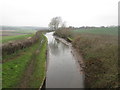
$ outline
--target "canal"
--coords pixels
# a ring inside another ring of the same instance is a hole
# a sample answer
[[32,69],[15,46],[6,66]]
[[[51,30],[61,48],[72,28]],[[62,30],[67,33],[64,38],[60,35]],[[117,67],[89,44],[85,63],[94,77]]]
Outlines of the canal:
[[70,46],[68,45],[67,45],[54,37],[53,34],[53,32],[50,32],[44,35],[47,37],[48,41],[48,56],[47,65],[46,82],[46,88],[84,88],[84,82],[83,73],[80,73],[80,68],[78,68],[78,63],[74,56],[71,52],[72,51]]

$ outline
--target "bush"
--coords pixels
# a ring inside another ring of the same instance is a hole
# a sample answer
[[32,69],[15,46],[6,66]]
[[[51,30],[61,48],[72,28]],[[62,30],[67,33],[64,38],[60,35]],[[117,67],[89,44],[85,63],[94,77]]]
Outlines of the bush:
[[70,42],[71,42],[74,34],[70,32],[72,30],[68,28],[64,28],[66,29],[60,29],[56,31],[55,31],[54,35],[58,36],[65,39],[66,40]]
[[19,50],[21,50],[25,48],[30,46],[35,43],[39,40],[41,34],[39,30],[37,33],[36,31],[36,34],[31,38],[30,38],[16,42],[11,42],[7,43],[2,46],[2,55],[4,59],[4,56],[12,54]]

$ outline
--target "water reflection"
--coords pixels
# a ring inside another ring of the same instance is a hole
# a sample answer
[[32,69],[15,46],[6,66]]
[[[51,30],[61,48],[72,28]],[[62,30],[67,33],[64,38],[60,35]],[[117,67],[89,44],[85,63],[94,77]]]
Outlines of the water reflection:
[[[69,48],[66,44],[60,42],[60,40],[59,40],[55,38],[52,40],[51,41],[49,44],[50,50],[51,48],[51,53],[54,55],[58,55],[62,52],[63,54],[65,50]],[[62,49],[62,50],[61,51],[61,49]]]
[[51,53],[54,55],[59,55],[58,42],[56,42],[55,40],[49,43],[50,50],[51,48]]
[[61,42],[53,37],[53,32],[51,33],[47,33],[46,36],[48,39],[49,55],[49,60],[47,72],[46,85],[47,88],[82,88],[84,87],[83,82],[83,77],[81,73],[80,75],[79,69],[78,69],[76,64],[75,59],[72,54],[71,52],[71,48],[65,44]]

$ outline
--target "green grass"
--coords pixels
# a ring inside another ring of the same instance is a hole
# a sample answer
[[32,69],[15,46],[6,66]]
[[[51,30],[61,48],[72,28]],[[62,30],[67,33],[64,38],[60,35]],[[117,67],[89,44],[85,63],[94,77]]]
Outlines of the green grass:
[[2,64],[0,64],[0,89],[2,89]]
[[32,46],[32,48],[27,48],[24,52],[20,53],[20,56],[16,58],[15,58],[10,61],[3,63],[2,67],[3,67],[2,75],[3,77],[2,76],[3,81],[2,79],[3,86],[1,87],[6,88],[12,87],[11,88],[16,86],[19,82],[24,71],[27,66],[27,64],[31,59],[32,54],[37,47],[39,45],[35,44],[37,45]]
[[[2,79],[3,86],[1,87],[6,88],[13,88],[18,87],[21,82],[21,79],[25,78],[23,76],[23,75],[26,69],[31,61],[32,60],[36,60],[35,63],[36,61],[36,65],[32,67],[36,69],[35,70],[33,73],[32,77],[30,78],[29,87],[35,88],[39,88],[41,84],[43,81],[43,77],[45,77],[45,70],[46,54],[46,48],[47,42],[45,38],[44,39],[44,43],[41,43],[40,42],[40,41],[37,43],[28,48],[25,49],[20,52],[16,53],[18,54],[13,55],[13,58],[12,59],[11,58],[7,58],[7,59],[11,59],[11,60],[8,61],[2,64],[3,69],[2,74],[3,78],[2,76],[3,81]],[[36,54],[35,53],[38,49],[40,53]],[[45,36],[41,35],[43,36],[41,38]],[[41,48],[40,45],[40,44],[41,44]]]
[[118,28],[116,27],[109,27],[107,28],[97,28],[87,29],[83,29],[73,30],[74,33],[81,33],[81,34],[83,33],[86,34],[84,33],[89,34],[96,34],[109,35],[118,35]]
[[37,30],[17,30],[14,32],[19,33],[36,33]]
[[47,43],[47,39],[44,35],[43,37],[43,42],[41,44],[40,49],[39,47],[40,52],[36,57],[37,62],[36,63],[35,71],[33,75],[33,78],[31,78],[30,85],[31,89],[33,87],[38,87],[38,89],[43,82],[44,77],[45,79],[46,69],[46,65],[45,67],[46,63],[46,57]]
[[[5,43],[9,41],[13,41],[22,39],[30,37],[31,37],[35,34],[28,34],[26,35],[22,35],[10,36],[3,36],[2,39],[2,43]],[[1,41],[0,40],[0,42],[1,42]]]

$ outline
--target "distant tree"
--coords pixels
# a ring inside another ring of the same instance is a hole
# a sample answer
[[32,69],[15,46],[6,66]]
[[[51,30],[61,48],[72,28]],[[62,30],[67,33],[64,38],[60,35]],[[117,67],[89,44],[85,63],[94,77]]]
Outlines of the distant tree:
[[101,26],[101,28],[105,28],[105,26]]
[[73,26],[69,26],[70,30],[71,29],[75,28]]
[[59,27],[62,21],[61,17],[55,17],[53,18],[52,18],[49,24],[49,28],[52,30],[57,30]]

